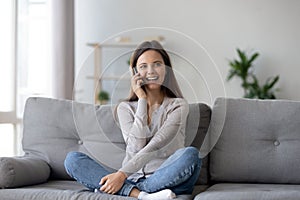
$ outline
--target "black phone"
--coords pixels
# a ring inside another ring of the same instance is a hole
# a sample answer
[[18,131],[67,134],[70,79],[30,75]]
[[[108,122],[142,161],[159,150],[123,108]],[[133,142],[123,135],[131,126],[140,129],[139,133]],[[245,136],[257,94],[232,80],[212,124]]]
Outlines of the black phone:
[[136,67],[133,67],[133,75],[137,74],[138,72]]
[[[136,67],[133,67],[133,75],[137,74],[138,72]],[[145,83],[143,79],[141,77],[142,83],[140,84],[144,84]]]

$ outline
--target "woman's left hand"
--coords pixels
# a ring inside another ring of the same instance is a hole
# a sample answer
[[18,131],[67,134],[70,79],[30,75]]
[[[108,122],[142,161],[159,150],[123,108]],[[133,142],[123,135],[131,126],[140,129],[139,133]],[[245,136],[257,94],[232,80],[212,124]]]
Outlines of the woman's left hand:
[[102,178],[99,184],[103,186],[99,189],[102,191],[109,194],[114,194],[120,190],[124,183],[127,177],[126,176],[123,172],[119,171],[118,172],[110,174]]

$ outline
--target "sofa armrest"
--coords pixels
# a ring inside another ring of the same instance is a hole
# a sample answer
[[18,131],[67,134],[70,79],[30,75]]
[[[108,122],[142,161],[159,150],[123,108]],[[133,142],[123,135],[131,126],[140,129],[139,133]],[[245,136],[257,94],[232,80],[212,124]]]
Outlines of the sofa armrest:
[[0,188],[10,188],[37,184],[42,183],[47,181],[50,175],[50,168],[46,161],[40,159],[23,156],[21,157],[0,157]]

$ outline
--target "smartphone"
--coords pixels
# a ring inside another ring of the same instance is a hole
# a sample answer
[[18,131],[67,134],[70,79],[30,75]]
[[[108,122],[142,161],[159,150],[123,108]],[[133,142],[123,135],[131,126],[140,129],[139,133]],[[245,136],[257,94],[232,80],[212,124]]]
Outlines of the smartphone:
[[138,72],[136,67],[133,67],[133,75],[137,74]]
[[[133,67],[133,75],[137,74],[138,72],[136,67]],[[142,83],[140,84],[144,84],[145,83],[143,79],[141,77]]]

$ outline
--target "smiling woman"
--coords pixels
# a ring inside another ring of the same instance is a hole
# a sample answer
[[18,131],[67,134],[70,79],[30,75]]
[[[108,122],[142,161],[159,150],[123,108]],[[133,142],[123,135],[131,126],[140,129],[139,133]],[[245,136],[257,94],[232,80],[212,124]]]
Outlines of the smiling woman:
[[130,69],[132,70],[131,85],[131,93],[128,99],[121,102],[116,108],[116,118],[119,124],[125,143],[125,156],[123,160],[122,165],[117,171],[111,171],[87,155],[81,152],[73,152],[68,153],[64,162],[66,171],[69,175],[92,191],[134,197],[143,200],[157,200],[174,199],[176,195],[187,194],[191,194],[200,172],[202,160],[199,156],[199,151],[194,147],[185,147],[185,133],[187,117],[189,112],[189,106],[187,102],[183,97],[175,77],[169,56],[167,52],[158,41],[145,41],[138,46],[133,53],[130,60]]

